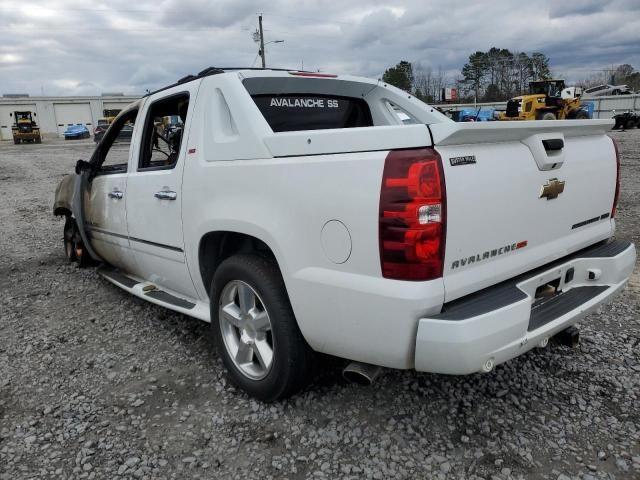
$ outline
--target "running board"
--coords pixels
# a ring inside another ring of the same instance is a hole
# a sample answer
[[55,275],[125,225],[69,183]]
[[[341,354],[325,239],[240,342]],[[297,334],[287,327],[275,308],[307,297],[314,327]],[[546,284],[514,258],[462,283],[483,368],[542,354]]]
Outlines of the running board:
[[204,321],[210,322],[209,304],[198,300],[184,298],[177,295],[172,292],[165,291],[152,282],[146,281],[125,273],[117,269],[109,267],[100,267],[97,272],[108,281],[134,295],[147,301]]
[[170,294],[164,291],[160,290],[152,290],[145,293],[145,297],[150,297],[163,302],[179,307],[187,309],[193,309],[196,305],[196,304]]
[[140,282],[126,275],[115,269],[111,269],[107,267],[100,267],[97,272],[112,282],[130,289],[132,288]]

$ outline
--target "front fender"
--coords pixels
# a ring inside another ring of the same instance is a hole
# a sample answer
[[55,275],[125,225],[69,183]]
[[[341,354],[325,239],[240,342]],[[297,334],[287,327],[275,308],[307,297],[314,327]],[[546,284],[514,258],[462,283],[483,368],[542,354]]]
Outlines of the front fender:
[[64,176],[57,186],[54,195],[53,214],[57,216],[64,215],[69,215],[72,211],[72,205],[71,205],[75,184],[75,175],[72,174]]
[[75,176],[73,194],[71,201],[71,210],[76,220],[77,226],[84,245],[90,256],[97,262],[101,262],[102,258],[98,255],[92,247],[89,237],[87,233],[84,211],[84,204],[83,199],[89,177],[91,173],[89,169],[82,169],[77,166],[76,170],[80,170]]

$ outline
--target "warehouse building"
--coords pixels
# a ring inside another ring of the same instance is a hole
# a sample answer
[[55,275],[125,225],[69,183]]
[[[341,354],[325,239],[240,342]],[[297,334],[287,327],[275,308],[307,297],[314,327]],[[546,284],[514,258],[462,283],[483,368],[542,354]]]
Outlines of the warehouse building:
[[0,99],[0,140],[12,140],[11,126],[14,122],[13,117],[13,111],[30,111],[36,114],[34,118],[44,136],[62,136],[65,129],[71,125],[81,124],[86,126],[92,134],[98,119],[103,118],[103,109],[120,109],[141,97],[137,96],[126,96],[118,94],[105,94],[101,96],[48,97],[44,96],[38,97],[32,97],[25,95],[3,95]]

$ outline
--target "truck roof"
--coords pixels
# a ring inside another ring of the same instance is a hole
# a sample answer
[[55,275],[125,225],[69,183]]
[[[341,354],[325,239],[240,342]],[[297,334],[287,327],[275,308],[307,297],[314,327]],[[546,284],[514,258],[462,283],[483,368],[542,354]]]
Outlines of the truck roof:
[[[191,74],[181,78],[176,82],[146,94],[142,97],[146,97],[164,90],[208,76],[234,72],[241,72],[247,77],[275,76],[284,77],[292,76],[316,78],[338,78],[338,75],[334,74],[293,69],[271,68],[239,67],[209,67],[194,75]],[[378,81],[362,77],[357,77],[360,82],[376,84]],[[348,78],[354,80],[356,77],[351,76],[339,76],[343,79]]]

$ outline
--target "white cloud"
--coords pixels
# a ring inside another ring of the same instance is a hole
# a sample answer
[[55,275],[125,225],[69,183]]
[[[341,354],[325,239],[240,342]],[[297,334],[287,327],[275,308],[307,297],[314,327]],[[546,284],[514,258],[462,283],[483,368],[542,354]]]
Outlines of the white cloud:
[[259,49],[250,36],[257,26],[257,13],[264,13],[265,38],[284,42],[267,46],[268,65],[312,69],[379,77],[385,69],[403,59],[436,69],[440,67],[453,78],[472,52],[495,46],[520,51],[542,51],[550,57],[553,69],[576,79],[589,76],[592,71],[627,62],[640,69],[640,3],[636,0],[587,0],[567,2],[548,0],[516,4],[510,0],[495,0],[491,3],[460,0],[406,0],[402,1],[368,0],[302,2],[291,0],[274,0],[267,4],[253,0],[118,0],[87,2],[64,0],[23,0],[18,8],[9,0],[0,0],[0,35],[3,40],[0,50],[0,93],[18,92],[65,94],[116,91],[138,93],[164,85],[209,66],[251,66]]

